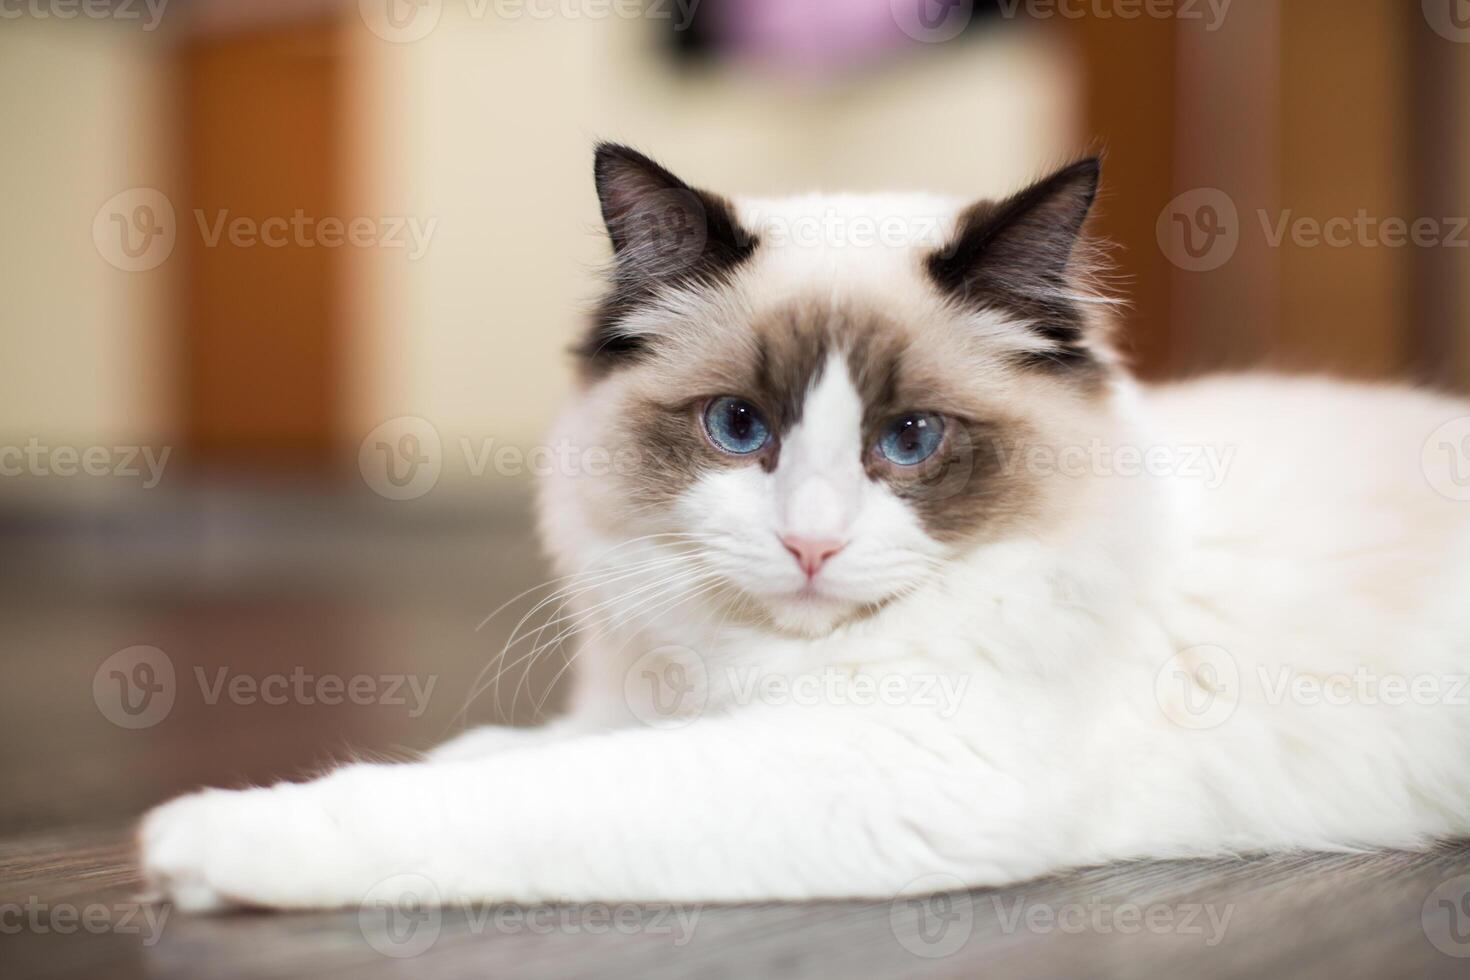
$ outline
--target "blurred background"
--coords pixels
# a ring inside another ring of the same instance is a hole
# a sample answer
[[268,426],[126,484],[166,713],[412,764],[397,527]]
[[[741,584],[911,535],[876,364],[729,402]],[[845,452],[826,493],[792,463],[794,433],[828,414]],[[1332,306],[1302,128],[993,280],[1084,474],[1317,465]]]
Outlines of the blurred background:
[[[0,3],[0,201],[0,603],[5,684],[0,685],[0,827],[126,815],[188,785],[289,775],[347,752],[425,747],[469,719],[530,722],[562,663],[540,661],[515,685],[474,698],[476,674],[498,654],[511,622],[484,616],[543,577],[527,508],[535,451],[571,379],[568,359],[606,254],[589,167],[594,139],[628,141],[695,183],[728,193],[779,194],[815,189],[926,189],[970,198],[999,194],[1088,149],[1107,153],[1097,232],[1116,244],[1119,289],[1130,301],[1124,344],[1139,372],[1154,380],[1259,364],[1467,388],[1470,376],[1470,3],[1459,0],[390,0],[5,0]],[[298,695],[274,705],[215,685],[296,673],[380,679],[362,704]],[[118,713],[128,681],[170,689],[162,712]],[[383,676],[434,684],[421,703],[389,695]]]

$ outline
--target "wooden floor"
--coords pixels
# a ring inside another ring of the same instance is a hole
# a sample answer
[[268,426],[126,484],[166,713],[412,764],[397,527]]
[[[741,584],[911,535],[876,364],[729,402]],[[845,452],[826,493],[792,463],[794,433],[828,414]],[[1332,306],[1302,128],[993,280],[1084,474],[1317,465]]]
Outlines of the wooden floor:
[[[481,617],[540,576],[522,516],[380,513],[311,500],[262,509],[254,498],[222,496],[207,502],[168,500],[81,526],[0,520],[0,620],[6,624],[0,676],[0,976],[9,977],[716,977],[1240,977],[1470,977],[1470,845],[1425,854],[1303,855],[1236,861],[1155,863],[1091,870],[1002,890],[940,895],[926,900],[718,907],[368,909],[326,914],[190,917],[138,903],[128,841],[133,820],[146,806],[199,784],[235,785],[300,774],[354,753],[392,754],[433,744],[457,726],[476,672],[503,642],[507,622],[477,630]],[[320,676],[415,678],[428,697],[386,691],[367,704],[270,703],[218,693],[220,677],[259,680],[299,672]],[[98,673],[110,656],[139,645],[162,651],[174,671],[173,704],[161,718],[121,717]],[[505,691],[472,704],[470,720],[529,719],[531,697]],[[526,680],[539,697],[558,664],[548,664]]]

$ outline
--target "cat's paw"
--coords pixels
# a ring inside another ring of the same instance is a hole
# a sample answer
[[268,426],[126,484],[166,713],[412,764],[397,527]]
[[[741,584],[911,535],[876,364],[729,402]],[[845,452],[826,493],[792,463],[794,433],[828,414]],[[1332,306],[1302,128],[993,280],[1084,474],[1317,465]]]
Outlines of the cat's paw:
[[176,799],[152,810],[143,820],[138,833],[139,861],[148,898],[171,902],[182,911],[203,912],[235,907],[303,908],[341,906],[359,900],[373,884],[373,876],[337,821],[306,791],[309,787],[289,784],[266,789],[238,791],[209,790]]
[[155,901],[170,901],[182,910],[199,912],[216,910],[228,906],[229,900],[214,889],[206,875],[211,825],[210,811],[215,806],[209,799],[222,791],[208,791],[177,799],[155,808],[146,815],[137,833],[138,857],[146,898]]

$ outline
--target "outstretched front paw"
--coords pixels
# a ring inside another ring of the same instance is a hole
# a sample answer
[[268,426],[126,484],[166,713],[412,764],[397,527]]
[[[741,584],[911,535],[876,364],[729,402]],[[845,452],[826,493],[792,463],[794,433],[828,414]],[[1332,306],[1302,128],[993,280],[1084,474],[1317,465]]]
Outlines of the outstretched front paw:
[[353,848],[343,827],[313,798],[308,786],[285,784],[271,788],[240,791],[209,790],[176,799],[147,813],[138,833],[140,867],[150,899],[173,902],[180,910],[199,912],[242,906],[283,908],[334,907],[358,901],[374,882],[361,848]]

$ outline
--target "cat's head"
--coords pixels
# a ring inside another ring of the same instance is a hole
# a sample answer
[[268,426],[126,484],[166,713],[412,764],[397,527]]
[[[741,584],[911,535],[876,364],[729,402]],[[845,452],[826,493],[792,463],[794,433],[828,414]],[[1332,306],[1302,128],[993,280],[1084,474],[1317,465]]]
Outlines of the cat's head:
[[1021,463],[1026,446],[1084,441],[1107,409],[1119,368],[1104,335],[1082,233],[1100,179],[1097,159],[1084,159],[1005,199],[962,204],[921,196],[809,197],[770,202],[728,199],[693,188],[635,150],[605,143],[596,150],[595,181],[614,254],[610,287],[578,352],[584,384],[568,417],[577,440],[611,449],[614,465],[577,483],[578,525],[605,542],[650,536],[691,557],[699,575],[751,600],[778,629],[814,636],[867,613],[922,583],[945,563],[989,542],[1037,534],[1071,507],[1067,490]]

